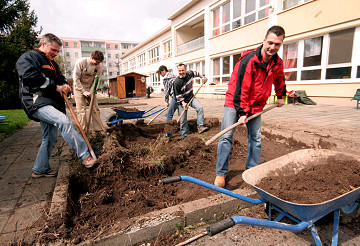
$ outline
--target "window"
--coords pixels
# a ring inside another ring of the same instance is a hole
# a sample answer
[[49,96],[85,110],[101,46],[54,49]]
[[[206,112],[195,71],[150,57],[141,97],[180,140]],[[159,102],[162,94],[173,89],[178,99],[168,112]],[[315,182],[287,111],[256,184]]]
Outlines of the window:
[[152,86],[160,86],[160,77],[159,73],[154,73],[150,75],[151,82]]
[[213,32],[213,36],[214,36],[230,31],[230,2],[229,2],[225,4],[213,11],[213,28],[214,28]]
[[329,38],[330,46],[329,44],[328,63],[328,67],[326,71],[326,79],[343,79],[351,77],[351,71],[352,51],[354,36],[355,28],[350,28],[352,29],[348,29],[332,33],[329,34]]
[[75,52],[75,58],[78,58],[79,56],[78,52]]
[[112,63],[109,62],[108,65],[108,67],[112,67]]
[[[198,72],[202,75],[206,75],[204,74],[205,68],[205,61],[200,61],[202,62],[199,62],[187,64],[187,70],[197,71]],[[201,78],[197,77],[193,79],[195,84],[200,84],[201,82]]]
[[218,35],[251,23],[269,16],[269,0],[231,0],[213,11],[213,36]]
[[115,49],[119,49],[119,45],[116,44],[115,47]]
[[149,62],[150,64],[156,62],[160,60],[159,53],[159,46],[156,47],[148,51],[149,57]]
[[122,45],[123,50],[124,49],[128,49],[128,45],[127,44],[123,44],[125,45]]
[[111,72],[109,72],[109,76],[112,76],[114,74]]
[[65,42],[64,45],[65,47],[69,47],[69,43],[67,42]]
[[[353,44],[355,43],[355,28],[351,28],[327,34],[323,36],[305,39],[283,45],[283,57],[285,73],[285,79],[289,81],[327,80],[338,79],[350,79],[352,75],[352,69],[356,69],[359,63],[352,55],[354,52]],[[353,74],[353,79],[359,78],[359,69]]]
[[146,53],[144,53],[140,54],[137,58],[138,58],[138,66],[141,67],[146,65],[145,54]]
[[101,48],[102,46],[102,45],[98,43],[99,44],[95,44],[96,49],[97,48]]
[[136,69],[136,63],[135,58],[132,58],[130,61],[130,70],[132,70]]
[[119,54],[115,54],[115,58],[119,58]]
[[311,0],[283,0],[283,10],[285,10],[293,7],[304,3],[309,1]]
[[285,74],[285,80],[288,81],[296,81],[297,79],[297,70],[296,72],[298,57],[298,42],[291,42],[293,43],[284,44],[283,47],[283,58]]
[[90,47],[89,43],[85,42],[86,43],[81,43],[81,47]]
[[166,42],[165,42],[163,46],[164,48],[164,58],[168,58],[172,57],[172,51],[171,40],[170,40]]
[[226,84],[229,82],[231,74],[235,65],[241,56],[241,54],[234,54],[234,55],[217,58],[213,59],[213,65],[212,69],[213,73],[213,80],[211,84]]
[[75,49],[76,48],[78,47],[78,43],[76,41],[74,44]]
[[70,57],[70,52],[66,52],[65,55],[66,53],[66,57]]
[[111,53],[108,53],[107,57],[110,58],[111,58]]
[[108,44],[106,45],[107,49],[110,49],[110,44]]
[[128,72],[129,68],[128,70],[128,62],[125,62],[123,63],[124,73]]

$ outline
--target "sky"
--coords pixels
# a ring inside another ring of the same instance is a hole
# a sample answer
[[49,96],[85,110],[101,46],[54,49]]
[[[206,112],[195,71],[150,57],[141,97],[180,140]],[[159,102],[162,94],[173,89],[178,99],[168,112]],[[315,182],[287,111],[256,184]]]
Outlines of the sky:
[[30,4],[30,9],[34,11],[38,19],[36,30],[43,28],[41,34],[52,33],[60,37],[86,38],[93,39],[115,40],[128,41],[136,41],[140,42],[156,33],[171,23],[167,18],[176,11],[190,1],[188,0],[100,0],[96,1],[92,0],[29,0]]

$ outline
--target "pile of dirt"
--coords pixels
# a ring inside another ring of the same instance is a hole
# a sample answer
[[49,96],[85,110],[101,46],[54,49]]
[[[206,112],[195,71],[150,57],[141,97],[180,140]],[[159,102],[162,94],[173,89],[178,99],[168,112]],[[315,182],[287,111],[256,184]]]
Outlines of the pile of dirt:
[[[204,143],[220,131],[219,119],[205,119],[205,124],[210,130],[202,134],[196,134],[196,120],[189,121],[189,128],[192,133],[186,139],[182,139],[174,124],[152,124],[147,127],[142,120],[135,124],[124,124],[114,127],[109,131],[110,135],[105,138],[99,134],[90,138],[90,142],[99,160],[99,165],[93,170],[86,169],[74,157],[70,178],[70,193],[71,201],[67,221],[57,218],[47,223],[46,233],[42,233],[40,243],[62,239],[75,244],[88,239],[94,240],[117,231],[125,229],[132,224],[132,218],[153,211],[217,194],[217,192],[190,183],[180,182],[162,186],[160,179],[166,177],[184,175],[200,179],[210,183],[214,181],[217,150],[217,141],[207,147]],[[245,127],[240,127],[235,130],[233,147],[230,157],[230,171],[227,177],[226,189],[233,190],[245,185],[241,177],[245,165],[247,140]],[[262,151],[260,162],[265,162],[302,148],[309,147],[292,139],[284,140],[267,133],[262,142]],[[164,137],[166,127],[172,128],[174,134],[173,138]]]
[[334,156],[311,163],[296,174],[287,175],[292,171],[285,168],[278,172],[276,172],[276,175],[263,178],[257,186],[262,189],[275,196],[282,199],[293,203],[306,204],[310,204],[321,203],[335,198],[360,187],[360,162],[356,160],[346,160],[338,159]]

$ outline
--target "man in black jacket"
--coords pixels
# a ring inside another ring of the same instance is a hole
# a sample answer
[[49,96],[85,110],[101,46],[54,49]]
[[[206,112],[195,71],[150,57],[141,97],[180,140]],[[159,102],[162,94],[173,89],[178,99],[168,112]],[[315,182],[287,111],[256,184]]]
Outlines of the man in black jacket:
[[32,171],[32,178],[45,177],[53,177],[57,175],[57,172],[52,170],[49,164],[49,160],[52,151],[57,141],[57,129],[59,129],[63,137],[76,153],[79,158],[87,168],[92,167],[97,161],[91,157],[85,141],[79,133],[75,129],[66,114],[66,110],[63,95],[67,95],[71,90],[54,59],[60,50],[62,43],[58,37],[51,33],[47,33],[41,37],[38,49],[24,53],[18,60],[16,64],[19,76],[19,94],[23,108],[30,119],[40,122],[43,135],[42,143],[39,149]]

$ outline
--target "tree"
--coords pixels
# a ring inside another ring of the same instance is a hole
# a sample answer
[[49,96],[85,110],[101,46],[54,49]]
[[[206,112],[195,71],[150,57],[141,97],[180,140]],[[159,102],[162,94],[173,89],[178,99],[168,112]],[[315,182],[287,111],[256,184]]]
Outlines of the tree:
[[41,30],[37,32],[34,29],[37,22],[37,18],[33,10],[30,12],[29,4],[27,0],[2,0],[0,3],[1,10],[0,11],[0,68],[0,109],[4,109],[17,108],[21,107],[20,101],[18,95],[19,81],[16,68],[16,60],[25,52],[33,49],[37,42],[37,36],[40,34]]

